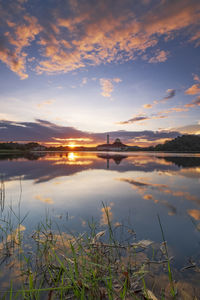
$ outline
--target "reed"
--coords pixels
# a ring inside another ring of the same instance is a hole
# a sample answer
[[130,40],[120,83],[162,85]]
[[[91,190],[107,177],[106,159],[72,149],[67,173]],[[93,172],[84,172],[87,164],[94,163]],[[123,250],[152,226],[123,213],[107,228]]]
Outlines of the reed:
[[[36,229],[31,235],[31,242],[32,248],[27,250],[23,230],[23,223],[28,215],[22,216],[19,211],[15,213],[11,206],[7,218],[1,219],[1,267],[5,268],[6,261],[14,262],[15,266],[19,265],[18,275],[14,278],[9,278],[10,282],[8,288],[1,288],[0,295],[0,299],[26,299],[37,300],[44,299],[48,300],[59,299],[92,299],[107,300],[129,299],[142,300],[175,299],[177,293],[175,287],[172,274],[171,263],[171,259],[169,256],[163,228],[159,215],[158,218],[165,251],[165,256],[163,260],[156,260],[158,249],[154,249],[153,242],[148,240],[137,241],[135,233],[131,228],[124,226],[123,230],[127,230],[130,235],[128,241],[120,242],[115,236],[115,231],[122,225],[114,226],[109,216],[107,205],[103,203],[103,208],[107,218],[107,225],[103,230],[99,231],[99,225],[93,220],[88,223],[88,230],[81,234],[69,234],[60,230],[59,225],[55,231],[51,218],[47,215],[44,222],[39,223]],[[166,294],[162,293],[156,295],[152,285],[151,288],[148,283],[148,277],[151,271],[149,267],[151,264],[164,265],[168,265],[168,276],[171,294],[165,298]],[[148,257],[148,253],[151,253],[151,261]]]

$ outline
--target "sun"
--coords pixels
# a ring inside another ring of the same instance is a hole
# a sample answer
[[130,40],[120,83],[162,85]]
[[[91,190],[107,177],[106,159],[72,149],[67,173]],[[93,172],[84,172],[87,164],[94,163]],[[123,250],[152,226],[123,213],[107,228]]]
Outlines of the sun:
[[76,146],[76,144],[72,143],[71,142],[68,146],[68,147],[73,148],[77,147]]

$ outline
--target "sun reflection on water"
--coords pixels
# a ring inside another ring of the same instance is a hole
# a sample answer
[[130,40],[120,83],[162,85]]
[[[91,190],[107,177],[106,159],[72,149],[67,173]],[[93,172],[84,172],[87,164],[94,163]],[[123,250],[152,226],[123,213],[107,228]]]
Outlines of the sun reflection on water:
[[76,161],[74,160],[78,157],[72,152],[71,151],[68,155],[68,160],[71,161]]

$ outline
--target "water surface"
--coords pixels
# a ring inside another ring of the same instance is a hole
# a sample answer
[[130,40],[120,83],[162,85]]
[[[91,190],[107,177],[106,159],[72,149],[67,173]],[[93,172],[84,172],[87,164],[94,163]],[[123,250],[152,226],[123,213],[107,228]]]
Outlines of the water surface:
[[58,223],[62,231],[70,230],[76,232],[82,232],[86,230],[86,223],[94,218],[102,227],[106,224],[105,212],[102,208],[102,201],[107,207],[113,225],[126,224],[131,225],[137,235],[137,239],[150,239],[156,243],[163,242],[157,216],[159,214],[171,253],[175,258],[174,263],[177,268],[181,268],[186,264],[188,259],[199,260],[200,246],[200,201],[200,155],[184,154],[144,153],[140,152],[128,153],[104,153],[70,152],[68,153],[41,153],[30,154],[25,157],[4,155],[0,155],[0,172],[4,185],[5,194],[4,203],[1,203],[1,214],[4,214],[10,205],[14,211],[18,209],[20,204],[21,216],[28,214],[23,223],[27,232],[31,232],[40,221],[48,214]]

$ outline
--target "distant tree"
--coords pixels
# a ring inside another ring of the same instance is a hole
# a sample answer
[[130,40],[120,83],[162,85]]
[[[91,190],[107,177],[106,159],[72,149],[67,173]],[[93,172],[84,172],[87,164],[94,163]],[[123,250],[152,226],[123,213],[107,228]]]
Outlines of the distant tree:
[[167,141],[163,144],[159,144],[154,147],[154,150],[157,151],[161,151],[186,152],[200,152],[200,136],[198,135],[181,135],[183,136],[179,136],[172,140],[168,141]]

